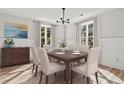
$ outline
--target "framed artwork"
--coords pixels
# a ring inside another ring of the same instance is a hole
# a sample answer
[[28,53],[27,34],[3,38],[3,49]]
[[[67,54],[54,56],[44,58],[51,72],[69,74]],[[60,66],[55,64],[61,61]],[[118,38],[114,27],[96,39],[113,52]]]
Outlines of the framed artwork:
[[28,25],[24,24],[8,23],[5,23],[4,26],[4,37],[7,38],[28,38]]

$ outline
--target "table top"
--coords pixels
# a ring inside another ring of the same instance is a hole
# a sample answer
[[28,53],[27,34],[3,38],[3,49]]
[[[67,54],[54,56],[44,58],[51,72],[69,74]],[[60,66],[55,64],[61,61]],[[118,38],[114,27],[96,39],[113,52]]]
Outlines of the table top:
[[58,49],[54,50],[46,53],[48,53],[48,56],[50,56],[63,61],[66,62],[72,62],[77,61],[83,58],[87,58],[88,53],[84,52],[80,52],[80,54],[73,54],[73,51],[67,50],[65,50],[64,54],[56,54],[58,53],[62,53],[62,51],[60,50],[56,50]]

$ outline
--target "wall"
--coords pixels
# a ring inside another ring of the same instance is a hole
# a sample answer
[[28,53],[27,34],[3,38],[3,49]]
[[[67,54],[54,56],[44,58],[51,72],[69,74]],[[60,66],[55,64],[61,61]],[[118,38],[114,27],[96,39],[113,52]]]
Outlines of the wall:
[[56,26],[55,35],[55,47],[59,48],[58,47],[58,43],[64,41],[62,40],[66,40],[67,45],[72,45],[76,44],[76,34],[75,29],[76,31],[76,26],[72,24],[67,24],[69,25],[58,25]]
[[[101,53],[100,62],[98,63],[105,65],[116,68],[121,69],[123,69],[124,71],[124,19],[123,21],[124,17],[124,9],[115,9],[95,16],[99,17],[98,18],[97,27],[98,27],[98,31],[100,36],[99,37],[99,45],[101,48],[102,49]],[[76,39],[76,30],[74,25],[72,24],[65,27],[67,28],[66,31],[66,35],[67,41],[69,44],[72,43],[77,42],[75,41]]]
[[101,64],[102,64],[113,67],[117,68],[122,69],[124,70],[124,19],[123,21],[124,15],[124,9],[117,9],[113,10],[109,12],[105,13],[100,16],[101,18],[101,35],[100,37],[101,41],[102,53],[101,58],[102,56]]
[[12,23],[27,24],[28,26],[28,39],[14,39],[14,44],[15,42],[14,46],[17,47],[27,47],[32,45],[33,43],[33,37],[34,39],[33,34],[33,21],[32,20],[19,17],[13,16],[2,14],[0,14],[0,47],[3,47],[4,41],[5,40],[4,35],[4,23]]
[[56,26],[55,30],[56,28],[55,33],[55,47],[58,48],[58,43],[63,41],[64,39],[65,41],[65,34],[66,36],[65,30],[65,26],[63,25],[60,25]]
[[66,37],[67,45],[75,45],[76,43],[76,25],[72,24],[70,24],[66,26]]

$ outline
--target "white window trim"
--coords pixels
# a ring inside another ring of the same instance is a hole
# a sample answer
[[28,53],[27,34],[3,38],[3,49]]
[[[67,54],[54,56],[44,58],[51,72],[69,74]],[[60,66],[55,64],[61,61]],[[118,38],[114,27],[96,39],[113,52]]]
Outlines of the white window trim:
[[[40,48],[41,46],[41,38],[44,38],[42,37],[41,36],[41,27],[45,27],[45,32],[44,34],[45,38],[44,36],[45,40],[45,45],[47,45],[47,30],[48,26],[50,28],[52,27],[49,25],[42,25],[41,23],[40,30]],[[50,35],[51,33],[50,38],[50,44],[48,45],[52,45],[52,33],[50,29]]]
[[88,33],[88,24],[92,24],[93,22],[93,37],[92,35],[93,39],[93,48],[94,46],[94,21],[92,20],[89,21],[81,23],[81,29],[84,24],[85,26],[86,24],[86,37],[81,37],[81,30],[79,32],[79,39],[80,37],[79,42],[80,42],[79,45],[82,46],[82,41],[81,43],[82,38],[85,38],[86,40],[86,46],[90,46],[88,44],[88,36],[89,38]]

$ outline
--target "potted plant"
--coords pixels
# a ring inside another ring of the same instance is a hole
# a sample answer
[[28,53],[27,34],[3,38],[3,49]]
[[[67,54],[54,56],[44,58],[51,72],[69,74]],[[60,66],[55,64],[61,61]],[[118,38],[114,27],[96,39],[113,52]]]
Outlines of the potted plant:
[[5,47],[13,47],[14,41],[13,39],[8,38],[3,42],[5,43]]
[[59,48],[60,48],[64,51],[65,51],[66,43],[64,39],[63,41],[59,43]]

